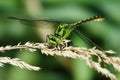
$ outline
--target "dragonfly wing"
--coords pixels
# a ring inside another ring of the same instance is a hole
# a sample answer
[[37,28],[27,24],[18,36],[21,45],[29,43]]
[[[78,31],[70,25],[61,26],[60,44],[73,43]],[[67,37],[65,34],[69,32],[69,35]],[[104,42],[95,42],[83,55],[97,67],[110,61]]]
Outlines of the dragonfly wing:
[[93,45],[92,46],[97,48],[101,50],[104,50],[99,46],[86,36],[81,32],[75,29],[73,31],[73,34],[77,36],[84,41],[89,45]]
[[[8,17],[9,19],[16,20],[23,24],[27,26],[38,27],[38,28],[43,25],[47,25],[52,24],[53,26],[58,25],[62,23],[61,21],[50,20],[40,19],[42,20],[37,20],[27,19],[14,17]],[[38,25],[40,26],[36,26],[36,24]],[[47,27],[47,28],[51,28],[49,27]],[[45,27],[45,28],[46,28],[46,27]]]
[[27,19],[14,17],[7,17],[10,19],[22,21],[23,21],[36,22],[45,22],[56,23],[59,24],[64,22],[53,20],[47,20],[43,19],[37,20]]
[[[75,44],[76,42],[75,46],[76,45],[80,46],[78,45],[86,47],[90,47],[91,45],[88,41],[88,40],[81,36],[82,35],[75,30],[73,30],[71,34],[71,35],[75,36]],[[72,41],[74,41],[73,39]]]

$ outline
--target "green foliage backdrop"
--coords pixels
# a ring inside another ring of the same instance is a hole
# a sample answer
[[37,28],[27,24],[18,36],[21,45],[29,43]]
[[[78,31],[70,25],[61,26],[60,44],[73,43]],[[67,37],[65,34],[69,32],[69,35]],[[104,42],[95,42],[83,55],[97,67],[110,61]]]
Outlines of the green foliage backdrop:
[[[33,42],[43,42],[45,41],[45,37],[46,35],[54,32],[55,26],[54,24],[50,23],[40,23],[36,22],[36,23],[27,22],[25,23],[14,20],[11,20],[6,17],[12,16],[19,17],[19,18],[36,19],[41,19],[52,20],[61,21],[65,23],[73,23],[82,19],[88,18],[92,16],[99,15],[103,16],[106,19],[102,22],[92,22],[84,24],[83,24],[77,29],[80,31],[90,38],[103,49],[108,50],[110,49],[116,51],[118,56],[119,56],[120,52],[120,21],[120,0],[0,0],[0,46],[11,45],[15,45],[19,43],[19,42],[24,43],[28,41]],[[9,51],[4,54],[0,54],[1,56],[5,56],[18,57],[23,60],[33,65],[39,66],[43,67],[41,68],[43,69],[37,72],[33,71],[29,71],[24,69],[17,68],[10,65],[6,65],[5,67],[1,68],[0,69],[0,80],[97,80],[109,80],[103,76],[87,66],[84,61],[68,59],[61,57],[54,57],[43,55],[41,55],[40,51],[33,53],[27,51],[21,50],[23,51],[16,50],[14,51]],[[77,37],[74,34],[69,37],[72,39],[74,45],[77,46],[84,46],[89,47],[88,44],[82,41]],[[120,76],[120,74],[114,72],[116,75]]]

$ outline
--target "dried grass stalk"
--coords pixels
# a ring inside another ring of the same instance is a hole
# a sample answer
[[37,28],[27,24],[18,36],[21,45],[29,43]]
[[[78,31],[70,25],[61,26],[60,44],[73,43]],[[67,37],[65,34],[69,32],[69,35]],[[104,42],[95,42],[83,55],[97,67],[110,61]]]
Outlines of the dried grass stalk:
[[10,59],[12,58],[9,57],[0,57],[0,67],[3,67],[5,63],[7,63],[21,68],[25,68],[29,70],[32,70],[37,71],[41,69],[38,67],[32,66],[24,62],[17,58]]
[[[88,49],[86,48],[76,47],[70,46],[63,49],[65,50],[61,51],[56,48],[52,49],[50,49],[43,43],[30,43],[28,42],[23,45],[19,44],[16,46],[12,46],[0,47],[0,52],[3,52],[8,50],[19,49],[25,49],[30,51],[32,52],[37,50],[35,49],[40,49],[43,55],[44,54],[53,56],[58,55],[56,56],[61,56],[77,59],[82,59],[86,61],[88,65],[89,66],[94,69],[101,73],[107,77],[108,77],[112,80],[117,80],[116,76],[107,69],[101,66],[101,62],[103,62],[108,65],[112,65],[116,71],[120,72],[120,58],[118,57],[110,57],[106,55],[109,54],[115,54],[115,52],[111,50],[107,51],[102,51],[95,48]],[[99,59],[96,61],[94,61],[93,58],[95,56]]]

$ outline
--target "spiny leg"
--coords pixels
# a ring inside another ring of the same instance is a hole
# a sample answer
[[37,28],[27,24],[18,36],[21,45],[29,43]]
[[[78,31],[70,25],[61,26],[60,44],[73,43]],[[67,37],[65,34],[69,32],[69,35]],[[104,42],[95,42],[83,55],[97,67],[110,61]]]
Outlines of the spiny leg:
[[61,44],[57,45],[58,50],[63,51],[65,47],[68,47],[68,43],[72,40],[68,40],[66,39],[61,41],[63,41],[63,44]]
[[50,35],[46,35],[45,45],[48,46],[49,40],[48,36]]

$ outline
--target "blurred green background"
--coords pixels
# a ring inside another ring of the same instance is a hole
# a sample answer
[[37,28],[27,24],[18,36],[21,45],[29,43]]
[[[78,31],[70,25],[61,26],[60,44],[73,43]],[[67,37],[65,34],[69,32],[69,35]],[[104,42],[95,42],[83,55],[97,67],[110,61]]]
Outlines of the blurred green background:
[[[77,29],[83,33],[88,37],[94,42],[99,45],[102,49],[107,50],[113,50],[117,52],[117,56],[119,56],[120,50],[120,18],[120,0],[0,0],[0,46],[11,45],[17,45],[20,41],[22,45],[23,44],[28,41],[33,42],[44,42],[45,40],[46,35],[54,32],[55,28],[56,25],[52,23],[40,22],[33,22],[35,23],[27,22],[21,22],[14,20],[9,19],[6,17],[12,16],[21,18],[34,19],[43,19],[50,20],[61,21],[65,23],[73,23],[78,21],[82,19],[88,18],[96,15],[100,15],[104,17],[106,19],[102,22],[92,22],[83,24],[78,28]],[[16,57],[21,59],[32,65],[34,65],[42,67],[42,70],[38,71],[30,71],[25,69],[21,69],[10,65],[5,65],[5,67],[1,68],[0,69],[0,80],[110,80],[101,74],[90,68],[86,65],[85,61],[79,60],[70,59],[62,57],[56,57],[58,56],[53,57],[44,55],[41,54],[39,50],[33,53],[25,50],[19,51],[21,50],[14,50],[12,51],[8,51],[4,54],[0,54],[1,56],[5,56]],[[79,37],[79,32],[77,35],[73,34],[71,34],[70,38],[75,46],[90,47],[88,48],[92,47],[88,45],[88,43],[82,41]],[[116,77],[120,76],[120,74],[116,72],[115,72],[110,68],[112,72],[113,72],[118,76]]]

